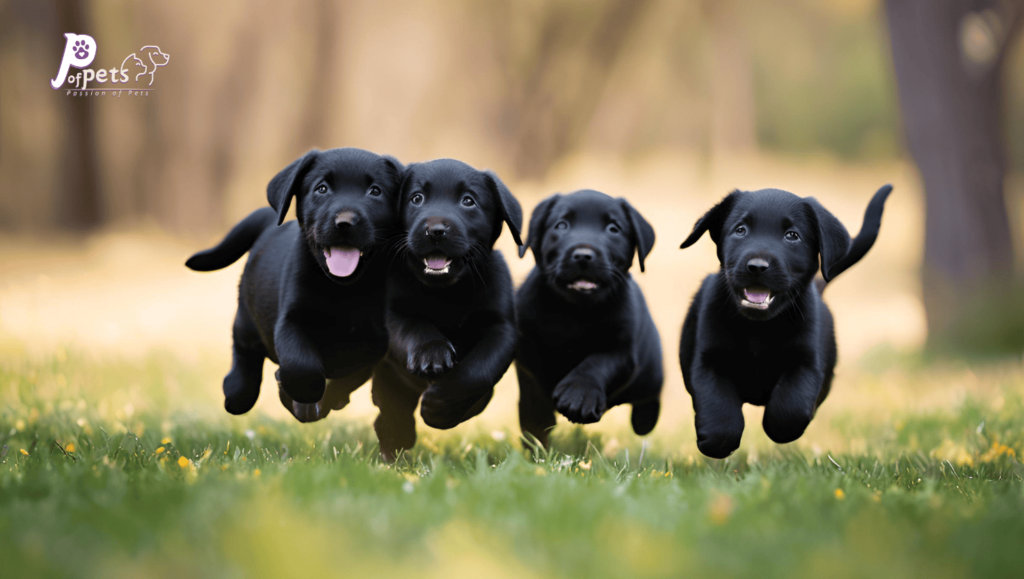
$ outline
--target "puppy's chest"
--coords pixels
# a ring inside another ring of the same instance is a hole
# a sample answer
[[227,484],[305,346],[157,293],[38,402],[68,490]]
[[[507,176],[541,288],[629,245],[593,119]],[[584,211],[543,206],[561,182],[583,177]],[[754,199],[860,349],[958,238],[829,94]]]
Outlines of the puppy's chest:
[[621,347],[618,330],[606,321],[575,318],[549,313],[549,315],[531,320],[531,323],[524,324],[521,338],[524,346],[533,350],[549,365],[553,364],[570,369],[576,366],[586,357],[596,352],[611,351]]

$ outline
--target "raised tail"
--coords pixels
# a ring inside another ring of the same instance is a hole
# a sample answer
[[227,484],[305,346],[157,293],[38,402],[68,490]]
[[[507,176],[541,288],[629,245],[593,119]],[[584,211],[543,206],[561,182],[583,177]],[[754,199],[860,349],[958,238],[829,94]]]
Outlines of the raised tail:
[[833,279],[863,258],[873,245],[879,232],[884,205],[893,187],[887,184],[879,189],[870,201],[865,213],[861,230],[853,240],[846,254],[829,269],[829,282]]
[[227,267],[242,257],[253,245],[261,233],[270,226],[277,224],[278,219],[276,211],[272,208],[267,207],[256,210],[236,225],[217,246],[196,253],[187,260],[185,265],[194,271],[213,271]]

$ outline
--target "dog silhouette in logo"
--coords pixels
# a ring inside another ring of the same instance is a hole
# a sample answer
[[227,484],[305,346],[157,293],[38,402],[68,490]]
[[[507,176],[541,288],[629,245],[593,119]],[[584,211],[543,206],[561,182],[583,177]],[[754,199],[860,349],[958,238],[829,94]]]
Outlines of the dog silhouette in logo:
[[133,60],[135,65],[142,69],[135,77],[136,82],[144,75],[149,75],[150,79],[148,85],[152,86],[157,68],[167,65],[169,61],[169,55],[163,52],[156,46],[148,45],[143,47],[138,51],[127,56],[122,63],[122,70],[128,61]]

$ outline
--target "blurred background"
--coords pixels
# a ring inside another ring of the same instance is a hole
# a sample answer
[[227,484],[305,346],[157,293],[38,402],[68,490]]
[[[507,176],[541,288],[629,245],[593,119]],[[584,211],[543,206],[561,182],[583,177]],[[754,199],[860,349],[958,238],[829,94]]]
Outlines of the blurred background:
[[[133,358],[160,351],[210,370],[188,390],[218,409],[221,374],[228,369],[230,330],[241,263],[215,274],[192,273],[182,266],[187,255],[216,241],[239,219],[265,203],[265,185],[275,173],[308,149],[354,146],[394,155],[404,163],[450,156],[496,172],[508,183],[527,213],[548,194],[592,187],[630,200],[655,226],[658,237],[645,274],[635,271],[661,331],[666,361],[666,407],[662,429],[691,432],[692,417],[675,356],[683,314],[701,278],[718,267],[713,245],[707,238],[686,252],[677,249],[699,215],[731,190],[776,187],[817,198],[855,232],[870,196],[885,182],[895,185],[877,244],[864,260],[829,287],[826,298],[836,315],[841,363],[831,406],[872,408],[882,398],[901,405],[912,395],[878,383],[844,382],[862,358],[925,351],[971,359],[1020,357],[1024,351],[1024,235],[1024,3],[1016,0],[790,0],[767,3],[750,0],[441,1],[419,2],[310,0],[277,4],[241,2],[7,1],[0,3],[0,343],[5,355],[38,355],[66,347],[101,357]],[[50,89],[69,31],[91,34],[100,44],[94,68],[112,66],[143,45],[157,45],[170,56],[146,98],[74,98]],[[515,380],[510,371],[482,421],[514,427]],[[499,242],[519,283],[532,265],[532,256],[519,260],[507,234]],[[373,415],[366,387],[348,415]],[[264,396],[256,410],[284,417],[274,396]],[[625,424],[629,412],[618,408],[609,419],[614,429]]]

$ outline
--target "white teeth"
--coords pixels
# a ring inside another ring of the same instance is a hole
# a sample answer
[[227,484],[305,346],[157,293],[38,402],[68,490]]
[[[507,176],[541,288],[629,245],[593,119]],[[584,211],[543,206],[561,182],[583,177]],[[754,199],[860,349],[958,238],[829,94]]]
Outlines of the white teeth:
[[567,285],[568,289],[587,292],[597,289],[598,285],[595,283],[588,280],[581,279]]
[[439,269],[435,269],[430,267],[429,260],[424,257],[423,262],[425,266],[424,273],[431,275],[443,275],[449,273],[451,263],[451,259],[447,259],[443,267]]
[[762,310],[767,310],[772,302],[774,301],[775,297],[774,295],[769,295],[767,299],[763,302],[752,302],[746,299],[745,298],[741,300],[741,305],[745,307],[750,308]]

